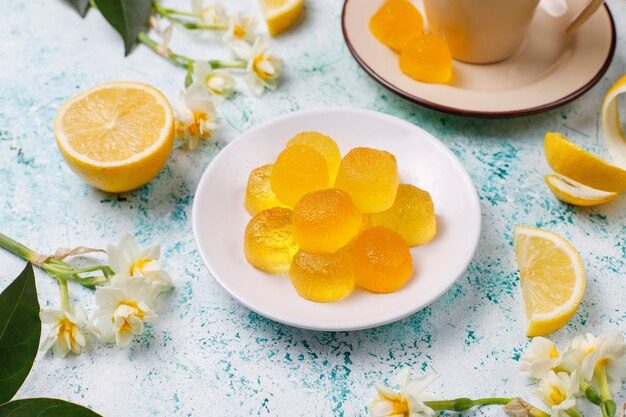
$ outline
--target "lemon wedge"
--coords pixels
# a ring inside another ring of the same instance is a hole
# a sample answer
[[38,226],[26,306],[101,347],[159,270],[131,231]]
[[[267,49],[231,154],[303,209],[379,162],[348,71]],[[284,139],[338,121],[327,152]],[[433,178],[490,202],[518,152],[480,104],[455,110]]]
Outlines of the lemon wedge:
[[260,2],[261,8],[266,21],[270,35],[275,36],[293,26],[300,16],[303,8],[303,0],[259,0]]
[[174,120],[171,108],[165,96],[158,90],[148,85],[134,82],[112,82],[99,85],[67,101],[60,109],[54,121],[54,131],[57,144],[65,160],[74,172],[96,188],[109,192],[125,192],[141,186],[153,179],[163,167],[173,147],[174,137]]
[[547,184],[558,199],[566,203],[581,206],[593,206],[607,203],[615,198],[620,194],[610,192],[602,191],[591,188],[567,178],[557,175],[552,174],[546,176],[545,180]]
[[602,109],[602,125],[606,143],[614,163],[622,168],[626,169],[626,138],[620,126],[618,107],[618,97],[622,94],[626,94],[626,74],[614,84],[605,97]]
[[582,300],[586,284],[583,263],[576,249],[565,239],[550,231],[523,226],[516,226],[514,232],[514,242],[516,258],[520,272],[521,284],[528,322],[527,333],[529,337],[545,335],[563,327],[575,313]]
[[626,190],[626,171],[616,166],[610,164],[592,154],[576,144],[570,141],[561,134],[550,132],[545,135],[545,154],[548,163],[556,173],[589,187],[604,191],[613,192],[621,192]]

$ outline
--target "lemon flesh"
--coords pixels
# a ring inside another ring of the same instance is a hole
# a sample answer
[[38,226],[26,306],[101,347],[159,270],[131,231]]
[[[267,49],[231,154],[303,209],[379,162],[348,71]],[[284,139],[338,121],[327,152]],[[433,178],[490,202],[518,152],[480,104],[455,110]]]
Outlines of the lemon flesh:
[[521,284],[528,322],[527,333],[529,337],[545,335],[563,327],[575,313],[581,302],[585,289],[585,277],[583,263],[576,249],[567,241],[558,235],[549,231],[523,226],[516,226],[514,232],[514,242],[516,258],[520,271]]
[[544,145],[546,158],[548,163],[556,173],[573,180],[584,185],[598,190],[618,193],[626,190],[626,171],[616,166],[610,164],[571,142],[560,133],[548,132],[545,137],[545,141]]
[[303,4],[303,0],[260,0],[261,8],[267,24],[268,30],[271,36],[275,36],[288,29],[296,23],[302,12]]
[[173,147],[174,135],[174,122],[172,111],[166,98],[157,89],[144,84],[132,82],[113,82],[99,85],[67,101],[60,109],[55,119],[54,130],[57,144],[64,158],[72,170],[95,187],[108,192],[122,192],[134,189],[145,184],[155,177],[164,165]]

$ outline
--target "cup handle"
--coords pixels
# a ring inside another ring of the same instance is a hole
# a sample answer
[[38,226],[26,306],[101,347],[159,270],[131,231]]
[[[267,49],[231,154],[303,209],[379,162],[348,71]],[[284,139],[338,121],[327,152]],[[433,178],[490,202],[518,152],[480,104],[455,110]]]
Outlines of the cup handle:
[[572,20],[567,27],[565,31],[568,35],[573,33],[577,30],[591,17],[604,2],[604,0],[590,0],[582,10]]

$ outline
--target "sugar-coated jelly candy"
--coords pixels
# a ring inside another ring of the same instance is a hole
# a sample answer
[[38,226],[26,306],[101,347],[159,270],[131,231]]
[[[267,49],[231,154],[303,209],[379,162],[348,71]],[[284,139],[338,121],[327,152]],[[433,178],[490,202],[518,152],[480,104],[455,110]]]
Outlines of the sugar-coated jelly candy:
[[349,241],[355,237],[361,228],[363,221],[363,217],[346,192],[335,189],[327,189],[309,193],[302,197],[295,206],[293,210],[293,233],[295,243],[303,250],[314,253],[333,253],[346,245]]
[[375,37],[382,43],[397,52],[402,51],[410,40],[415,37],[423,35],[424,29],[423,19],[421,14],[409,0],[389,0],[370,18],[370,30]]
[[400,54],[399,62],[401,71],[416,80],[428,83],[446,83],[452,78],[452,58],[451,53],[447,44],[444,40],[437,36],[432,34],[412,38]]
[[328,166],[324,157],[311,146],[301,145],[294,145],[288,147],[281,152],[277,158],[272,168],[270,176],[271,188],[281,202],[289,206],[293,207],[302,196],[309,192],[327,188],[330,186]]
[[246,258],[250,264],[266,272],[284,272],[288,270],[292,259],[299,247],[293,242],[292,229],[292,211],[286,208],[276,207],[267,210],[261,211],[250,220],[246,228],[244,238],[244,251]]
[[341,159],[340,151],[335,141],[331,138],[318,132],[302,132],[297,135],[287,142],[287,147],[298,145],[304,145],[312,147],[324,157],[327,163],[329,172],[329,176],[331,184],[334,182]]
[[369,148],[354,148],[342,159],[335,183],[335,188],[340,189],[348,193],[357,207],[363,213],[372,213],[386,210],[392,206],[396,195],[399,179],[397,164],[395,156],[388,152]]
[[353,262],[353,267],[356,284],[366,290],[377,293],[391,293],[403,287],[413,273],[412,258],[407,244],[399,234],[382,226],[375,226],[362,232],[350,249]]
[[409,246],[416,246],[424,244],[430,241],[435,235],[437,230],[434,206],[432,199],[429,193],[412,185],[406,184],[400,184],[397,193],[395,201],[392,207],[385,211],[377,213],[372,213],[371,218],[372,224],[376,226],[383,226],[395,231],[401,235]]
[[315,254],[299,250],[294,257],[289,271],[289,275],[292,283],[299,295],[308,300],[319,302],[331,302],[340,300],[352,292],[354,285],[354,278],[351,255],[344,248],[334,253],[326,254]]
[[270,185],[270,176],[272,165],[268,164],[252,170],[249,176],[246,190],[245,203],[246,210],[253,216],[261,211],[275,207],[285,207],[285,205],[278,200]]

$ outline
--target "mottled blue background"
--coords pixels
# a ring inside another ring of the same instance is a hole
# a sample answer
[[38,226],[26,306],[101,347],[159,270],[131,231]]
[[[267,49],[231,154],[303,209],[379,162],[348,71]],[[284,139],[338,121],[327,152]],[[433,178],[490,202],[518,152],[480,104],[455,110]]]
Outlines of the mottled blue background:
[[[545,131],[561,131],[597,154],[607,157],[599,127],[599,110],[604,93],[626,70],[626,1],[609,0],[619,32],[616,56],[607,74],[588,94],[565,107],[536,116],[511,120],[480,120],[450,116],[419,107],[391,94],[369,78],[351,58],[340,32],[340,0],[307,0],[306,17],[298,28],[272,42],[277,53],[285,58],[285,71],[279,91],[257,100],[244,89],[221,108],[221,130],[212,142],[194,152],[176,149],[159,177],[138,191],[117,195],[100,193],[75,176],[63,161],[53,140],[52,121],[61,102],[96,83],[112,80],[139,80],[158,86],[176,105],[184,74],[142,46],[124,60],[121,40],[94,11],[83,21],[61,1],[31,0],[5,3],[0,18],[0,230],[43,253],[51,253],[59,246],[101,246],[118,240],[123,232],[132,231],[142,243],[160,243],[176,288],[161,304],[158,321],[126,351],[91,343],[88,354],[62,359],[41,353],[19,396],[58,396],[93,407],[106,416],[363,416],[374,380],[390,380],[400,367],[443,374],[430,390],[436,398],[459,396],[530,396],[531,382],[515,369],[520,355],[528,344],[518,275],[511,243],[512,228],[518,223],[548,228],[566,236],[582,253],[589,283],[582,306],[569,324],[553,336],[561,345],[578,333],[625,329],[626,196],[604,206],[586,209],[562,205],[548,190],[542,178],[549,170],[543,157],[542,142]],[[190,222],[193,194],[202,172],[224,145],[245,130],[285,113],[320,106],[355,106],[376,110],[409,120],[437,136],[458,155],[476,183],[483,212],[483,232],[476,257],[458,283],[432,306],[400,322],[372,330],[334,333],[305,331],[274,323],[237,304],[213,281],[196,252]],[[227,56],[211,36],[196,37],[177,31],[173,47],[207,59]],[[0,287],[5,287],[25,263],[0,250]],[[51,278],[37,270],[38,290],[42,305],[57,305],[58,292]],[[94,309],[92,292],[71,284],[71,297]],[[228,1],[257,12],[256,0]],[[502,415],[500,408],[484,408],[474,414]]]

